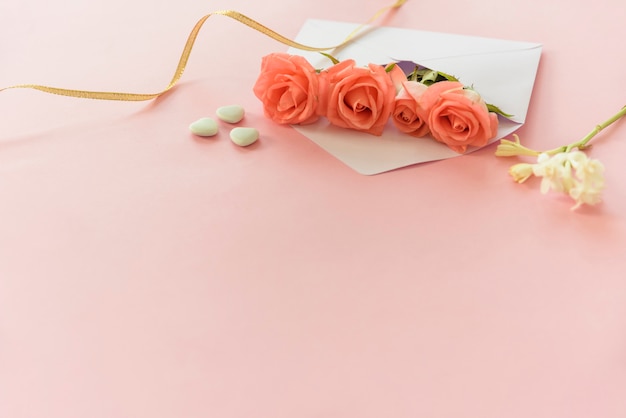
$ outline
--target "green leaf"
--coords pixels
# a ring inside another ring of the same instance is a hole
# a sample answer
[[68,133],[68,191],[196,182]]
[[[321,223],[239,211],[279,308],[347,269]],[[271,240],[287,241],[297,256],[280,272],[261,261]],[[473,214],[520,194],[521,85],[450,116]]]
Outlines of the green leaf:
[[409,74],[407,76],[407,80],[410,81],[418,81],[418,74],[417,74],[419,67],[417,66],[415,66],[414,70]]
[[438,75],[437,71],[428,70],[428,71],[423,74],[420,81],[421,83],[429,86],[437,82]]
[[438,75],[442,77],[448,81],[458,82],[459,80],[454,76],[438,71]]
[[339,63],[340,61],[333,56],[327,53],[321,52],[319,53],[321,54],[327,58],[335,65]]
[[489,111],[500,115],[507,118],[511,118],[513,115],[506,113],[496,106],[491,104],[487,104],[487,107]]

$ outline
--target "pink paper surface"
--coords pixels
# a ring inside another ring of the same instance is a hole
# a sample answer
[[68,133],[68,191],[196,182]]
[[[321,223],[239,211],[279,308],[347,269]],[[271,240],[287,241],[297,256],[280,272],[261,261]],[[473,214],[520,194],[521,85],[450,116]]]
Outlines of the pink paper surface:
[[[605,131],[589,154],[606,165],[607,190],[602,205],[571,212],[569,198],[539,194],[537,181],[517,186],[506,174],[513,161],[494,158],[495,145],[463,157],[405,168],[376,176],[360,176],[291,128],[266,121],[252,90],[262,55],[287,48],[233,21],[212,16],[201,33],[181,85],[153,103],[102,102],[64,98],[26,90],[4,91],[0,96],[0,418],[343,417],[620,418],[626,416],[626,217],[626,127],[622,121]],[[147,92],[158,91],[167,84],[191,26],[206,12],[235,9],[288,36],[295,36],[306,18],[364,21],[387,2],[358,0],[301,2],[193,1],[184,3],[110,0],[37,2],[4,1],[0,6],[0,84],[37,83],[70,88]],[[552,148],[579,138],[624,105],[626,59],[612,40],[623,39],[625,10],[622,1],[609,0],[600,5],[566,1],[447,1],[443,10],[412,0],[381,22],[390,26],[542,43],[543,53],[526,124],[517,132],[529,147]],[[187,132],[189,123],[233,102],[243,105],[248,113],[240,125],[258,127],[262,138],[250,148],[240,148],[229,142],[226,123],[216,138],[200,139]]]

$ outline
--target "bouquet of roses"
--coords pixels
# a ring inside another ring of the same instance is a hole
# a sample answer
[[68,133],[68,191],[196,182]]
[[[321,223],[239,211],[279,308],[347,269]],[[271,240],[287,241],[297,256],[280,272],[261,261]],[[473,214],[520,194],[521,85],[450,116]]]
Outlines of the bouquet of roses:
[[390,117],[398,130],[411,136],[420,138],[428,135],[459,153],[465,152],[468,146],[482,147],[497,135],[498,115],[508,116],[495,106],[486,104],[478,93],[451,75],[414,65],[413,71],[406,75],[399,64],[358,66],[353,59],[339,61],[328,55],[334,64],[327,69],[317,70],[304,57],[282,53],[274,53],[263,57],[260,74],[253,88],[255,95],[262,101],[265,116],[280,124],[310,124],[324,116],[332,125],[381,136]]
[[[377,65],[357,66],[353,59],[339,61],[327,54],[333,65],[325,69],[316,69],[304,57],[282,53],[273,53],[262,58],[261,72],[253,88],[254,94],[262,101],[265,116],[280,124],[310,124],[323,117],[335,126],[381,136],[388,125],[393,125],[396,130],[415,138],[430,137],[458,153],[465,153],[468,147],[483,147],[497,136],[499,117],[511,117],[496,106],[486,103],[472,87],[463,85],[455,76],[406,62]],[[590,141],[605,128],[626,116],[626,105],[614,115],[594,128],[590,133],[580,140],[546,151],[533,150],[521,144],[518,137],[514,135],[515,140],[502,139],[495,153],[501,157],[536,157],[536,163],[517,163],[508,171],[515,182],[522,183],[533,177],[541,177],[541,192],[546,193],[550,190],[567,194],[575,201],[574,209],[584,204],[593,205],[601,201],[601,193],[604,188],[603,166],[599,161],[588,158],[585,152],[590,146]],[[138,101],[155,99],[173,88],[182,76],[199,30],[211,15],[221,15],[231,18],[293,48],[309,51],[327,51],[347,45],[365,25],[361,25],[339,44],[329,48],[315,48],[290,40],[236,11],[224,10],[211,13],[201,18],[191,31],[173,77],[165,89],[157,93],[135,93],[76,90],[33,84],[23,84],[0,88],[0,92],[8,89],[27,88],[70,97],[105,100]],[[236,127],[231,132],[231,138],[239,145],[248,145],[258,139],[258,132],[252,128]],[[407,0],[397,0],[394,4],[378,11],[367,23],[371,23],[387,11],[400,7]],[[217,131],[217,124],[212,120],[201,127],[203,133],[214,135]],[[217,116],[228,122],[240,121],[244,109],[237,109],[237,118]]]

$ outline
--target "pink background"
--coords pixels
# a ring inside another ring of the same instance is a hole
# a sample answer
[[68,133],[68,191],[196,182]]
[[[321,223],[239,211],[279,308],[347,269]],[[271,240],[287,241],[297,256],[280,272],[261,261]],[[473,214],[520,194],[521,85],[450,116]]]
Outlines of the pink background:
[[[231,20],[213,16],[202,31],[181,86],[153,103],[100,102],[59,97],[22,89],[0,92],[0,416],[8,418],[393,417],[465,418],[626,417],[626,127],[622,121],[603,133],[589,154],[605,163],[607,186],[603,205],[571,212],[569,198],[538,192],[538,181],[517,186],[506,173],[513,160],[494,158],[495,145],[461,158],[415,166],[372,177],[358,175],[292,129],[269,122],[251,91],[262,55],[287,48]],[[167,84],[191,26],[205,13],[222,9],[236,9],[293,38],[307,17],[360,22],[388,2],[355,0],[294,2],[94,0],[30,1],[4,0],[0,6],[0,86],[35,83],[71,88],[141,92],[157,92]],[[623,53],[625,2],[454,0],[432,4],[410,0],[399,11],[382,20],[385,25],[543,43],[544,49],[527,123],[518,133],[529,147],[548,149],[577,139],[626,104],[626,60]],[[261,130],[261,141],[245,150],[230,143],[226,124],[215,139],[194,138],[187,130],[189,123],[233,102],[244,105],[248,113],[244,122]]]

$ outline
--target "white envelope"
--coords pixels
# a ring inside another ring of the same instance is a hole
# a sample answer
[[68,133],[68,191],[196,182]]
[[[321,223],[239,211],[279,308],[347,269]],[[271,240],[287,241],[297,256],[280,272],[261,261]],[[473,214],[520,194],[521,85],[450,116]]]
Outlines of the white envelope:
[[[428,68],[456,76],[464,84],[473,86],[486,102],[497,106],[505,112],[512,115],[511,120],[500,117],[498,133],[493,142],[509,135],[520,127],[525,121],[541,53],[541,44],[493,39],[386,27],[369,27],[345,46],[329,52],[339,60],[354,59],[359,66],[370,63],[383,64],[401,61],[410,61]],[[311,125],[294,126],[297,130],[331,154],[361,174],[372,175],[414,164],[455,157],[461,155],[429,137],[415,138],[399,132],[389,123],[381,137],[332,126],[323,119]],[[313,46],[328,46],[340,44],[358,25],[349,23],[321,20],[307,20],[296,38],[297,42]],[[333,64],[320,53],[303,51],[292,48],[287,52],[303,56],[316,68],[326,68]],[[467,152],[474,152],[478,148],[470,148]]]

